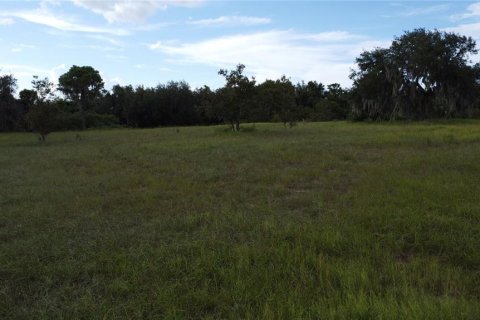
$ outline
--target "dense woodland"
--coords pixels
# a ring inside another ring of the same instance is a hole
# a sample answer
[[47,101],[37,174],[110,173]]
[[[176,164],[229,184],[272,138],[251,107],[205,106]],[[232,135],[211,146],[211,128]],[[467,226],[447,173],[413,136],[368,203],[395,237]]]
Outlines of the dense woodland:
[[363,52],[356,60],[357,68],[350,74],[353,84],[350,89],[343,88],[338,84],[325,85],[315,81],[303,82],[295,84],[285,76],[260,83],[244,74],[245,66],[239,63],[234,70],[219,70],[218,75],[225,78],[225,85],[215,91],[206,86],[194,90],[185,82],[171,82],[151,88],[142,86],[137,87],[116,85],[109,91],[104,89],[104,83],[98,71],[89,66],[74,66],[59,78],[57,87],[47,78],[33,77],[31,89],[24,89],[17,93],[17,85],[14,75],[0,75],[0,131],[36,131],[44,141],[46,134],[56,130],[79,130],[92,127],[107,126],[149,127],[190,125],[227,124],[234,131],[239,131],[241,122],[280,122],[291,128],[297,121],[360,120],[415,120],[441,118],[475,117],[479,115],[480,81],[480,64],[473,65],[470,60],[477,51],[475,42],[471,38],[452,33],[416,29],[394,39],[389,48],[380,48]]

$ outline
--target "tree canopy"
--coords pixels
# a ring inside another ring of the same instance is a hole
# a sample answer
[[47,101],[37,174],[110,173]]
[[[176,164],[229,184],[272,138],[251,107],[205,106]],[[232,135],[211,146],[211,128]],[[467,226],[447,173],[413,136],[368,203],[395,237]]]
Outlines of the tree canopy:
[[359,69],[352,72],[354,100],[353,109],[353,116],[358,119],[394,119],[398,118],[415,119],[422,119],[436,117],[444,117],[465,116],[477,98],[478,65],[471,66],[468,59],[472,55],[478,53],[472,38],[435,30],[417,29],[406,33],[394,40],[389,48],[363,52],[356,60]]
[[59,89],[67,98],[76,103],[78,110],[82,115],[83,121],[82,127],[85,128],[85,109],[89,107],[94,99],[100,96],[104,88],[104,83],[98,71],[90,66],[78,66],[74,65],[69,70],[59,78]]
[[230,71],[223,69],[219,70],[218,74],[224,76],[226,81],[225,87],[219,92],[224,101],[221,105],[221,115],[224,120],[230,124],[233,131],[240,131],[240,123],[246,119],[250,112],[254,104],[254,90],[256,81],[255,78],[250,79],[245,75],[243,73],[246,65],[238,64],[235,69]]

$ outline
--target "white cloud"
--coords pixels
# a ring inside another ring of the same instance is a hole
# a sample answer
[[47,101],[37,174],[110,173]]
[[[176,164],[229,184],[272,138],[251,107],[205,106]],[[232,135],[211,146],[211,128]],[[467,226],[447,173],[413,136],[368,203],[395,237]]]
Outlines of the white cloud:
[[428,15],[434,13],[436,13],[448,10],[450,8],[450,4],[443,4],[439,5],[435,5],[427,7],[421,7],[412,9],[407,12],[401,15],[407,16],[411,16]]
[[469,36],[479,41],[480,37],[480,23],[469,23],[467,24],[461,24],[455,27],[453,27],[442,29],[447,32],[452,32],[467,36]]
[[298,39],[309,40],[323,42],[338,42],[350,40],[356,40],[365,39],[365,37],[360,35],[354,34],[344,31],[334,31],[330,32],[325,32],[310,34],[297,34],[296,37]]
[[124,43],[123,42],[113,38],[104,35],[98,34],[94,34],[90,35],[87,35],[88,38],[103,42],[109,43],[111,45],[119,47],[123,47],[124,45]]
[[33,45],[21,44],[17,44],[13,49],[12,47],[11,52],[15,53],[19,53],[25,51],[27,49],[32,49],[36,47]]
[[[470,22],[468,23],[463,23],[453,27],[442,29],[447,32],[452,32],[471,37],[477,40],[480,40],[480,22]],[[461,20],[471,18],[478,18],[473,20],[474,21],[480,19],[480,3],[475,3],[467,6],[467,12],[465,13],[452,16],[452,20]]]
[[469,18],[480,17],[480,3],[478,2],[476,3],[470,4],[467,8],[467,12],[462,14],[452,16],[452,19],[455,20],[460,20]]
[[86,45],[80,44],[75,44],[70,43],[66,44],[58,44],[57,46],[62,48],[73,49],[77,49],[75,50],[82,49],[93,50],[101,52],[124,52],[124,50],[122,47],[114,46],[97,45],[89,44],[84,44]]
[[104,82],[106,90],[107,89],[111,89],[114,85],[118,85],[125,86],[126,84],[126,83],[124,79],[118,76],[110,76],[100,71],[100,75],[102,78]]
[[221,16],[221,17],[210,19],[192,20],[187,22],[188,24],[200,26],[247,26],[262,25],[272,23],[270,18],[259,17],[239,16]]
[[104,57],[112,61],[113,60],[118,62],[122,62],[128,60],[128,57],[124,55],[108,54]]
[[0,18],[0,25],[9,25],[14,24],[14,20],[11,18]]
[[189,7],[194,6],[201,2],[201,0],[145,0],[141,1],[135,0],[109,0],[105,1],[89,0],[72,0],[75,5],[89,10],[104,17],[109,23],[120,23],[124,22],[133,23],[139,23],[144,21],[158,10],[165,10],[169,5],[178,6],[185,6]]
[[332,32],[312,34],[297,33],[291,30],[282,31],[274,30],[273,31],[227,36],[192,43],[174,44],[159,42],[149,45],[150,49],[166,54],[183,63],[199,63],[222,68],[231,68],[236,64],[240,62],[247,66],[247,71],[254,75],[260,80],[277,78],[284,74],[291,77],[295,80],[318,80],[325,83],[337,82],[345,86],[352,84],[348,79],[350,68],[354,67],[354,58],[364,50],[372,49],[377,46],[389,46],[389,42],[372,41],[346,32]]
[[79,24],[73,23],[61,18],[57,17],[45,8],[41,8],[39,9],[30,11],[8,12],[1,12],[0,17],[7,18],[7,19],[12,17],[21,19],[31,23],[42,25],[63,31],[68,31],[90,33],[95,33],[117,35],[128,35],[128,31],[116,28],[107,28],[95,27]]

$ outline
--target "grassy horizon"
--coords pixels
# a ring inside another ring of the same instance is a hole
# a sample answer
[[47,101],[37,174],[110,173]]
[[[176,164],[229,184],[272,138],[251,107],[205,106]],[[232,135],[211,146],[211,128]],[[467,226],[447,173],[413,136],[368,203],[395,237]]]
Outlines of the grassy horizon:
[[73,132],[52,133],[42,145],[32,133],[0,133],[0,319],[50,319],[54,318],[113,319],[118,318],[205,319],[477,319],[480,311],[480,121],[470,121],[394,123],[299,123],[294,129],[284,129],[281,124],[244,125],[245,132],[231,133],[225,126],[97,130],[83,132],[79,141]]

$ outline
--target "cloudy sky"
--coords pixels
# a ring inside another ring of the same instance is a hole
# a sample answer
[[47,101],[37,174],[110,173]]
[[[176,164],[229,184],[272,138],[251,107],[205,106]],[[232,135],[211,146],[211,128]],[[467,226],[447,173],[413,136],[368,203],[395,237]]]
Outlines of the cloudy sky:
[[247,73],[262,81],[267,78],[274,79],[284,74],[294,80],[316,80],[326,84],[337,82],[345,86],[351,85],[347,76],[355,58],[361,51],[380,46],[388,46],[393,37],[418,27],[435,28],[462,33],[480,41],[480,3],[459,1],[442,2],[430,1],[240,1],[196,0],[86,0],[4,1],[0,2],[0,74],[12,73],[18,80],[19,88],[28,88],[33,75],[46,76],[54,81],[72,65],[89,65],[99,70],[109,88],[115,83],[152,86],[172,80],[186,80],[194,88],[205,84],[215,88],[223,85],[223,80],[216,72],[221,68],[233,69],[238,62],[245,64]]

